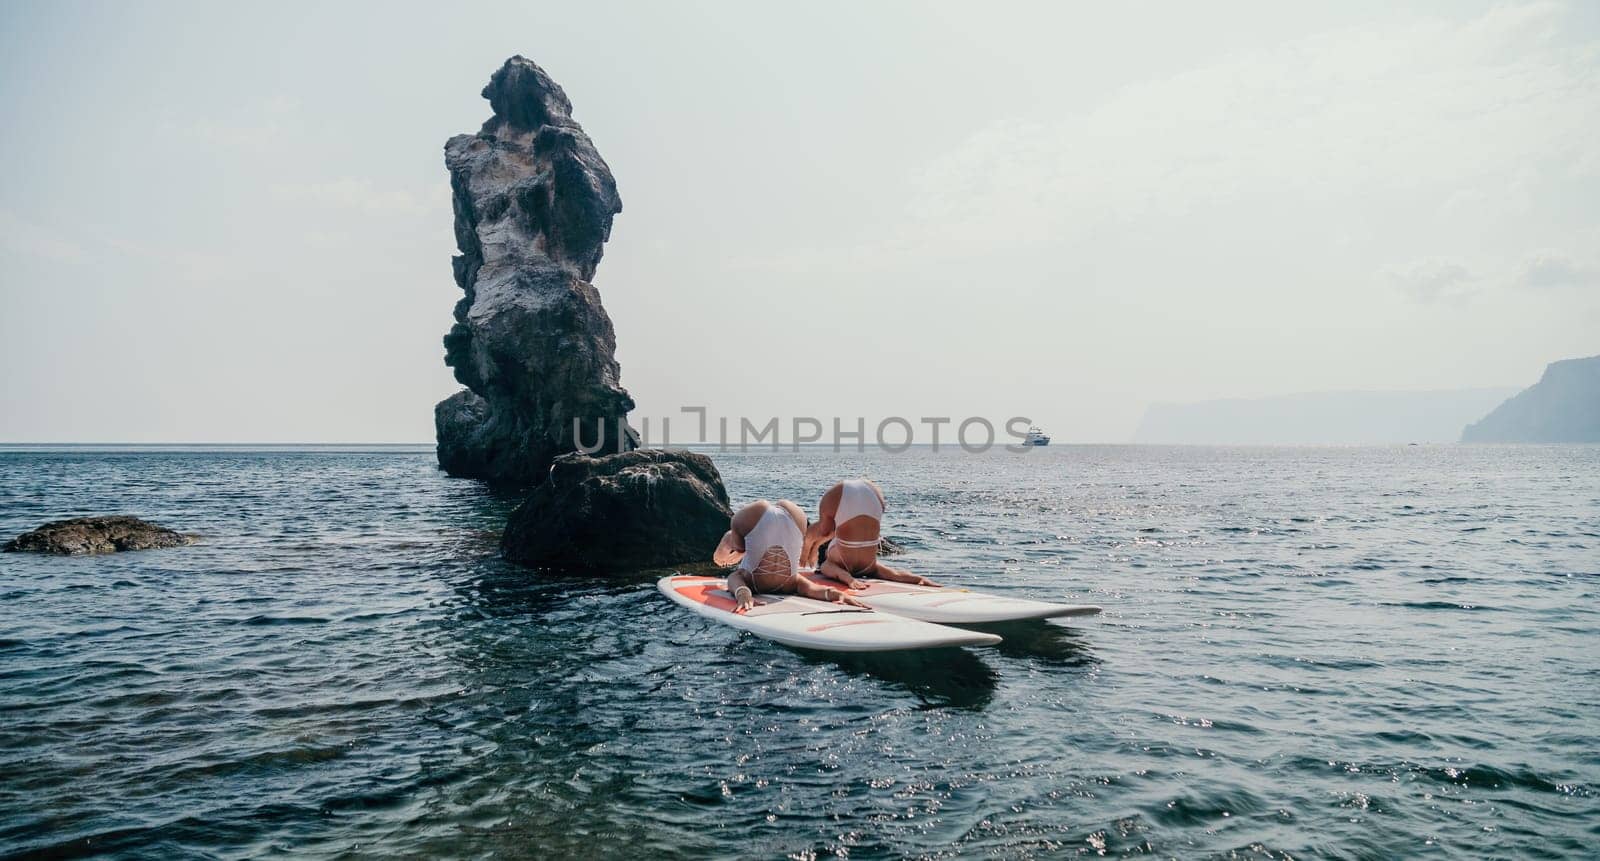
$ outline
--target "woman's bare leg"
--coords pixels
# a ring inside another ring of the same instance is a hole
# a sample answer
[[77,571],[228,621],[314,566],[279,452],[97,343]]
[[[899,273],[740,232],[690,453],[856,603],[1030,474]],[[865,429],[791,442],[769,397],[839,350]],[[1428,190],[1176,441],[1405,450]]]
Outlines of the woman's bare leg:
[[864,586],[838,562],[831,558],[823,561],[822,565],[817,568],[817,572],[830,579],[838,582],[846,588],[856,589]]
[[868,606],[851,597],[842,590],[815,583],[804,577],[798,577],[795,581],[795,592],[801,596],[824,601],[834,601],[853,606],[865,608]]
[[930,580],[903,569],[897,569],[886,565],[879,561],[874,564],[873,572],[876,576],[886,580],[929,586],[936,586],[940,585]]

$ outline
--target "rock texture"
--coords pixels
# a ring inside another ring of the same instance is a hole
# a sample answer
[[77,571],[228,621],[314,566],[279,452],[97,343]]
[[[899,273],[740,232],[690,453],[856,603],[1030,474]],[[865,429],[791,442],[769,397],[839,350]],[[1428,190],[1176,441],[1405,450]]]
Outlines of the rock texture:
[[503,555],[514,562],[555,570],[594,573],[633,571],[695,561],[707,561],[730,522],[729,501],[720,476],[709,458],[698,453],[649,449],[598,457],[570,454],[557,458],[546,481],[534,488],[508,521],[502,540]]
[[1466,427],[1461,436],[1462,442],[1517,442],[1546,443],[1600,442],[1600,356],[1556,361],[1549,365],[1537,383],[1502,403],[1481,420]]
[[195,543],[198,538],[128,516],[102,516],[77,518],[51,522],[9,541],[4,547],[5,552],[21,551],[68,555],[82,555],[183,546]]
[[[516,55],[505,62],[482,92],[494,112],[478,133],[451,137],[444,149],[451,180],[458,256],[453,259],[454,278],[465,295],[454,308],[455,323],[444,339],[445,361],[467,389],[438,404],[435,411],[439,463],[447,472],[502,484],[531,485],[543,480],[555,456],[594,446],[604,428],[603,453],[635,449],[638,437],[624,422],[634,402],[620,385],[614,331],[592,280],[621,203],[611,172],[582,128],[571,117],[571,104],[561,88],[534,62]],[[574,433],[573,419],[582,420],[582,446]]]

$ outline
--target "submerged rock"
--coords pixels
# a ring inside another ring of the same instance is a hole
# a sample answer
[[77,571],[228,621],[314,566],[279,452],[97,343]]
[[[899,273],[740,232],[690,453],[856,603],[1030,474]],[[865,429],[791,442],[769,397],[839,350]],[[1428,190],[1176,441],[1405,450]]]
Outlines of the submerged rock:
[[571,454],[556,458],[547,480],[535,487],[509,518],[502,540],[503,554],[513,562],[550,569],[598,573],[640,570],[709,560],[731,517],[729,500],[718,471],[707,456],[687,451],[644,449],[599,457]]
[[195,543],[199,537],[182,533],[129,516],[99,516],[76,518],[51,522],[7,542],[3,549],[8,552],[36,552],[63,555],[83,555],[184,546]]
[[1462,431],[1462,442],[1576,443],[1600,442],[1600,355],[1554,362],[1548,365],[1539,381],[1501,404],[1478,422],[1469,425]]
[[[435,411],[439,463],[448,473],[504,484],[532,485],[542,480],[556,456],[586,448],[608,454],[637,448],[638,436],[624,420],[635,404],[620,384],[613,326],[591,281],[621,202],[609,169],[580,125],[571,118],[571,104],[563,90],[534,62],[515,55],[496,72],[482,92],[495,113],[477,133],[452,137],[444,148],[452,189],[458,255],[453,260],[454,278],[465,295],[454,308],[455,323],[444,339],[446,363],[468,389],[440,403]],[[574,431],[574,418],[580,421],[582,441]]]

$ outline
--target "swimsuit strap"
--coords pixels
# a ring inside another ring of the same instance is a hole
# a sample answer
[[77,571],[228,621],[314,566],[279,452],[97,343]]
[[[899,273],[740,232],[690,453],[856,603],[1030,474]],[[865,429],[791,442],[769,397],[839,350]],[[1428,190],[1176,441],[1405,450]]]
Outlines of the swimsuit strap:
[[849,548],[866,548],[870,547],[875,548],[879,546],[882,540],[881,537],[876,539],[852,541],[838,538],[834,538],[833,542],[839,546]]

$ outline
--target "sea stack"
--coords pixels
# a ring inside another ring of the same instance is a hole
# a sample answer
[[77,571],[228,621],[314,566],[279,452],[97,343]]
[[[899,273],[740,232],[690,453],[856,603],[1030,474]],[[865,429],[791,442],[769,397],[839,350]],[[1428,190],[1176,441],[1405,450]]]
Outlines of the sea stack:
[[534,62],[517,55],[506,61],[482,92],[495,113],[477,134],[456,136],[446,143],[459,255],[453,259],[455,279],[465,294],[455,307],[455,324],[445,338],[446,362],[467,389],[438,404],[435,410],[439,466],[452,474],[528,489],[525,501],[511,516],[501,539],[504,556],[529,567],[583,573],[614,573],[708,561],[732,514],[723,481],[709,457],[684,451],[638,450],[638,436],[625,422],[634,402],[620,385],[614,330],[591,281],[621,204],[613,177],[591,141],[571,116],[571,104],[562,89]]
[[[465,295],[454,307],[455,322],[444,339],[445,361],[466,389],[435,406],[438,460],[448,473],[504,485],[529,486],[544,480],[555,457],[585,447],[601,454],[631,450],[638,438],[624,420],[634,403],[619,382],[614,329],[591,282],[621,202],[609,168],[579,124],[572,119],[568,96],[538,65],[519,55],[507,60],[482,91],[494,112],[477,133],[453,136],[444,147],[450,175],[458,256],[453,258],[454,279]],[[582,446],[574,428],[574,419],[582,430]]]

